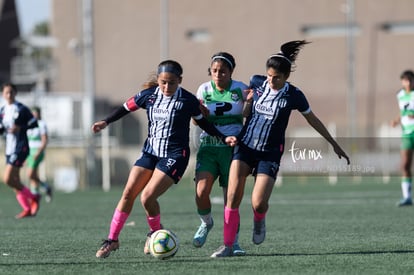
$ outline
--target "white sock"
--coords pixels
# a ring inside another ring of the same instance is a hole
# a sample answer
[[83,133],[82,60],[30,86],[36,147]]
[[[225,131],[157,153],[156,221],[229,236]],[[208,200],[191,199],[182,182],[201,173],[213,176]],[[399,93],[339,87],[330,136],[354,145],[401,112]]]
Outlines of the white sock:
[[204,215],[200,215],[200,218],[201,222],[209,225],[213,223],[211,212],[209,213]]
[[411,182],[410,182],[405,181],[401,183],[401,185],[403,197],[405,199],[411,198]]

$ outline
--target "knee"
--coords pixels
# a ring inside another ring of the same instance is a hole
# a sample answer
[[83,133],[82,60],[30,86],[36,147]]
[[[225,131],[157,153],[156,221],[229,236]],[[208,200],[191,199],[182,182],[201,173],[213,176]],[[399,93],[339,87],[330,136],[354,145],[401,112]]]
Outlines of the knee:
[[152,196],[150,193],[146,192],[142,192],[140,199],[141,203],[145,210],[146,209],[147,209],[150,204],[151,206]]
[[10,186],[11,182],[10,183],[11,179],[11,176],[7,174],[6,173],[3,177],[3,181],[5,184]]
[[198,188],[196,191],[196,200],[201,201],[203,201],[209,198],[209,194],[210,195],[207,189],[203,188]]
[[268,209],[268,203],[264,201],[260,201],[254,202],[252,200],[252,209],[257,212],[261,213],[265,213]]
[[227,201],[226,205],[230,206],[230,208],[238,208],[240,205],[242,197],[238,194],[234,192],[228,192],[227,195]]
[[406,163],[402,163],[401,168],[404,172],[409,173],[410,173],[411,166],[410,164],[405,162]]
[[125,188],[122,196],[122,200],[125,204],[129,205],[134,203],[136,196],[132,189],[128,188]]

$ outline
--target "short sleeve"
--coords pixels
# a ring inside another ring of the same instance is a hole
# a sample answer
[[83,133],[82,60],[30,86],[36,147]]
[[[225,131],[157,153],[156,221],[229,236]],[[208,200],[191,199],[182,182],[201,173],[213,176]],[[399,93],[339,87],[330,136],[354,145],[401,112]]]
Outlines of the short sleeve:
[[198,99],[194,96],[192,96],[190,100],[191,102],[192,110],[192,114],[191,116],[195,119],[201,119],[199,118],[203,117],[200,109],[200,103]]
[[266,79],[266,76],[262,75],[254,75],[250,78],[250,82],[249,87],[253,89],[256,89],[263,86]]
[[296,89],[295,93],[296,109],[303,114],[307,114],[311,112],[311,110],[310,106],[306,97],[302,91],[298,89]]
[[204,89],[205,85],[203,84],[202,84],[198,87],[197,91],[196,96],[198,100],[202,103],[203,103],[204,99],[204,93],[205,87]]
[[148,89],[146,89],[131,97],[126,101],[123,105],[125,109],[131,112],[138,110],[140,108],[146,109],[147,99],[152,95],[153,95],[157,88],[158,87],[152,87]]

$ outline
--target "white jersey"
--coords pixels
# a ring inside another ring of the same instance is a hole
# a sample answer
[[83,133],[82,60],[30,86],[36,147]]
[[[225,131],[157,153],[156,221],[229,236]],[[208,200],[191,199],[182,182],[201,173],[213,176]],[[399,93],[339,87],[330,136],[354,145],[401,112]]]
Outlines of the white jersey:
[[[219,131],[228,136],[234,135],[234,136],[238,135],[243,125],[243,117],[242,115],[244,103],[246,96],[244,92],[248,87],[247,85],[239,81],[232,80],[230,87],[226,90],[220,91],[215,87],[215,83],[212,81],[206,82],[200,85],[197,92],[197,97],[204,106],[209,110],[209,114],[207,120],[214,124]],[[228,146],[220,142],[213,142],[217,139],[212,138],[204,131],[200,134],[201,141],[201,145]]]
[[29,148],[32,149],[36,149],[41,147],[42,143],[41,138],[43,135],[47,135],[48,132],[46,123],[42,120],[38,120],[38,127],[30,129],[27,130],[27,134],[29,142]]

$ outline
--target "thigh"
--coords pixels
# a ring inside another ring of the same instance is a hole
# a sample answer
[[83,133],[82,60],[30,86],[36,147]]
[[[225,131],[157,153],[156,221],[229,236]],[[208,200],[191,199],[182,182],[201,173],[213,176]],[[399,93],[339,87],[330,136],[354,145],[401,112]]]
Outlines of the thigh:
[[128,179],[123,191],[122,197],[118,203],[117,208],[121,211],[130,213],[132,209],[134,202],[136,198],[142,191],[148,183],[154,171],[152,170],[138,166],[133,166],[130,171]]
[[125,190],[131,190],[132,194],[136,197],[144,188],[148,183],[150,180],[152,176],[154,171],[143,167],[137,166],[133,166],[130,171],[127,182],[125,188]]
[[141,197],[143,201],[150,201],[155,200],[168,190],[175,182],[175,180],[168,175],[162,171],[158,169],[155,169],[153,173],[151,178],[146,185],[142,193]]
[[412,160],[413,150],[409,149],[403,149],[400,154],[401,156],[402,165],[405,167],[410,167],[412,162]]
[[21,190],[23,187],[22,183],[20,181],[20,167],[14,166],[10,164],[7,164],[4,171],[4,175],[3,179],[5,183],[6,184],[11,187],[18,190]]

